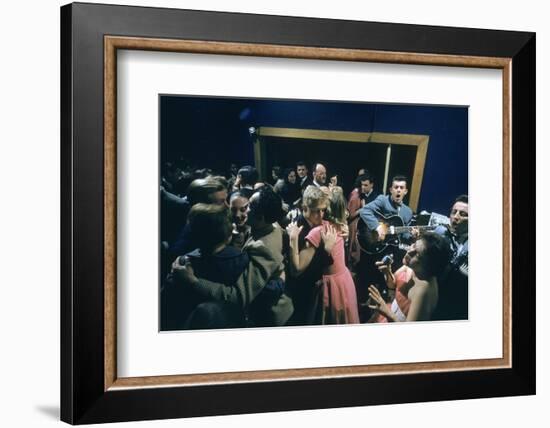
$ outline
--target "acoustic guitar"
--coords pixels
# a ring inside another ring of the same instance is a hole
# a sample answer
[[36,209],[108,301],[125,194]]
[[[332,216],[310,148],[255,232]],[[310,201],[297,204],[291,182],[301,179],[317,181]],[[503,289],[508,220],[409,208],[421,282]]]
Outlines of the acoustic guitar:
[[403,233],[410,232],[413,228],[417,228],[421,233],[427,231],[435,229],[438,225],[436,224],[424,226],[405,226],[401,217],[397,215],[387,216],[378,215],[379,226],[382,226],[385,233],[385,238],[380,240],[377,230],[369,230],[365,222],[361,220],[358,223],[358,230],[357,237],[360,249],[364,252],[371,255],[380,253],[387,249],[389,245],[403,250],[407,250],[409,246],[401,242],[401,236]]

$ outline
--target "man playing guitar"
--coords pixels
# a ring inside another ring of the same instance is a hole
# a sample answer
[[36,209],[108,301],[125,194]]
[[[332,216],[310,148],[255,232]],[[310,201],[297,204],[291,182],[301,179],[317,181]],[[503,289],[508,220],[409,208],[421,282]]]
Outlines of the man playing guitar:
[[[366,227],[368,234],[374,235],[377,240],[382,243],[385,241],[388,228],[379,221],[381,217],[399,216],[403,221],[403,225],[408,225],[413,217],[413,211],[402,201],[408,192],[406,177],[398,175],[392,178],[391,185],[389,189],[389,195],[380,195],[373,201],[365,205],[359,212],[360,217]],[[368,284],[377,284],[384,296],[386,284],[375,263],[383,256],[383,253],[373,254],[368,254],[363,251],[357,269],[357,290],[358,300],[361,304],[368,299]],[[411,229],[400,234],[400,239],[406,242],[411,241],[418,236],[418,229]],[[385,246],[380,247],[387,251],[390,248]],[[362,318],[370,314],[361,314]],[[395,260],[400,260],[400,257],[394,257]]]
[[[404,204],[403,199],[408,193],[406,176],[395,176],[389,189],[390,195],[380,195],[372,202],[364,206],[360,211],[360,217],[365,223],[369,231],[376,231],[381,242],[386,238],[386,230],[379,222],[379,217],[389,217],[395,215],[401,217],[404,225],[408,225],[413,217],[413,213],[410,207]],[[402,237],[406,240],[411,236]]]

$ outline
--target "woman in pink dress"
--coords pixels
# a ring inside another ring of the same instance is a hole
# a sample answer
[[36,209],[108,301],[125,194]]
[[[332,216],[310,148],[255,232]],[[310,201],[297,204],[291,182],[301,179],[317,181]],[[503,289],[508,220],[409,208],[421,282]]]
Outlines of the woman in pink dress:
[[[327,267],[322,276],[322,305],[323,311],[321,320],[323,324],[344,324],[359,323],[358,307],[354,281],[345,263],[344,237],[348,234],[345,219],[340,219],[337,215],[332,217],[333,223],[323,220],[321,225],[312,229],[306,237],[306,247],[298,253],[298,237],[302,227],[298,227],[294,222],[287,227],[290,239],[290,257],[291,271],[297,276],[306,269],[313,257],[315,251],[327,251],[333,259],[333,264]],[[337,207],[342,204],[342,192],[331,192],[330,200],[331,212],[335,214],[340,212]],[[345,209],[345,200],[343,204]]]

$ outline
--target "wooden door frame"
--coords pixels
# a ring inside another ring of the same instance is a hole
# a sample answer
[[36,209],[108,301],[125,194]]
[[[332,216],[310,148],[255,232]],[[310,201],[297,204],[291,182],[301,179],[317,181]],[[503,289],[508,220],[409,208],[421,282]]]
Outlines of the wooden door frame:
[[[409,206],[416,212],[418,206],[427,154],[429,139],[428,135],[377,132],[355,132],[311,129],[268,127],[259,127],[256,131],[256,138],[254,144],[254,154],[255,164],[261,178],[266,175],[266,154],[265,141],[260,137],[267,137],[305,139],[332,142],[338,141],[347,142],[368,143],[398,145],[416,146],[416,156],[412,179],[409,185]],[[386,162],[385,170],[384,193],[386,192],[389,167],[389,162]]]

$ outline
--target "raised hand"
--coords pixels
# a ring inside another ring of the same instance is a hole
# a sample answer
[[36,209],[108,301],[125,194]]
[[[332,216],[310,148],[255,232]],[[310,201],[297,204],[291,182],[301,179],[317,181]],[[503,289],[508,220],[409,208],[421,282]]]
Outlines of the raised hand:
[[337,241],[338,235],[337,231],[335,227],[331,225],[328,225],[322,229],[321,232],[321,237],[323,241],[325,250],[330,254],[332,250]]
[[368,289],[369,294],[368,307],[373,310],[376,310],[382,313],[386,307],[386,304],[378,289],[374,285],[370,285]]
[[384,275],[384,278],[386,282],[387,287],[393,289],[395,288],[395,278],[393,273],[391,269],[391,265],[386,264],[381,261],[376,261],[375,264],[380,272]]
[[297,226],[297,222],[293,221],[285,228],[291,241],[297,241],[301,231],[302,231],[303,227],[304,226]]

